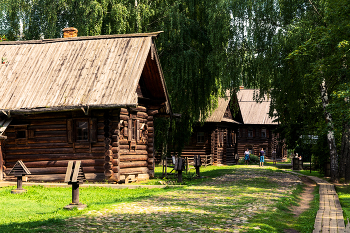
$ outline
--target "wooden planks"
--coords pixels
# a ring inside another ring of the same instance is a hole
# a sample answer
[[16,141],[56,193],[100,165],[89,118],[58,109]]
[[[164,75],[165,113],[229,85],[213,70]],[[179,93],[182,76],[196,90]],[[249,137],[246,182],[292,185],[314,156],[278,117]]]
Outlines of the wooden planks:
[[[152,45],[152,35],[142,37],[131,37],[98,38],[67,41],[57,40],[50,43],[24,43],[0,44],[0,55],[7,58],[8,63],[0,67],[2,75],[0,79],[3,84],[0,88],[0,109],[10,109],[14,111],[25,112],[35,108],[38,112],[59,109],[68,109],[72,107],[87,106],[135,106],[137,102],[135,91]],[[154,82],[151,78],[147,81]],[[164,96],[166,94],[163,87]]]

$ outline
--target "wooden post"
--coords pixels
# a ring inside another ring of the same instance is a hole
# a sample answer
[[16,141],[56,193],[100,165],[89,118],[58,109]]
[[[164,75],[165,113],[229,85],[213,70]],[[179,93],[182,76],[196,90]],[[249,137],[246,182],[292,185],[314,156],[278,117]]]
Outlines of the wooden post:
[[72,201],[71,205],[77,205],[81,204],[79,202],[79,183],[77,182],[73,182],[72,185]]
[[186,174],[189,170],[189,161],[187,156],[186,159]]
[[182,183],[182,170],[179,170],[178,173],[178,183]]
[[23,189],[22,186],[22,176],[17,176],[17,188],[18,190],[22,190]]
[[3,161],[2,146],[2,142],[0,139],[0,181],[4,180],[3,179]]

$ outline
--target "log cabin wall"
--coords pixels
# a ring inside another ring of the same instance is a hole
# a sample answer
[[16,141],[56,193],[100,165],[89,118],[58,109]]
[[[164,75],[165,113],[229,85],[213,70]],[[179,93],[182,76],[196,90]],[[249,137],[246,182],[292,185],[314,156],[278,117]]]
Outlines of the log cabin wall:
[[238,144],[237,149],[238,155],[242,158],[246,149],[252,150],[252,154],[259,156],[259,151],[260,153],[261,148],[264,148],[267,158],[271,158],[271,154],[274,147],[274,140],[273,131],[277,126],[259,125],[243,125],[245,126],[240,126],[239,131],[239,135],[237,140]]
[[203,163],[206,157],[204,156],[212,154],[211,153],[211,135],[212,129],[209,127],[195,127],[194,132],[191,136],[189,144],[185,146],[182,152],[182,156],[187,157],[188,157],[190,163],[194,163],[194,155],[200,155]]
[[104,121],[103,114],[98,111],[93,111],[87,116],[81,111],[73,112],[49,113],[24,116],[14,116],[10,126],[9,125],[5,133],[8,138],[3,143],[4,162],[7,174],[17,161],[21,159],[31,172],[28,180],[51,181],[63,181],[69,160],[81,160],[87,179],[99,181],[104,179],[104,138]]
[[154,174],[153,155],[153,116],[149,116],[147,112],[147,108],[140,105],[139,107],[126,109],[127,108],[121,108],[119,117],[116,117],[118,113],[113,114],[114,117],[110,126],[111,128],[107,131],[111,134],[110,139],[106,138],[105,153],[105,174],[107,179],[117,181],[124,180],[126,175],[135,175],[138,180],[142,180],[147,179]]
[[94,110],[87,117],[82,111],[38,114],[25,117],[14,117],[11,125],[7,128],[6,133],[8,139],[3,142],[4,165],[7,174],[18,160],[22,160],[33,175],[28,176],[29,180],[46,181],[63,181],[69,160],[81,160],[83,169],[87,179],[91,181],[122,181],[127,174],[133,174],[140,180],[147,179],[154,174],[153,137],[154,133],[153,124],[153,115],[157,113],[155,109],[148,111],[146,107],[140,106],[136,108],[124,109]]
[[191,163],[194,155],[201,155],[202,161],[205,157],[205,155],[212,155],[213,165],[226,165],[234,163],[234,155],[236,152],[236,136],[235,129],[231,125],[219,124],[210,124],[206,123],[206,125],[202,127],[197,127],[195,128],[190,140],[189,145],[185,146],[185,147],[182,153],[182,156],[188,157]]

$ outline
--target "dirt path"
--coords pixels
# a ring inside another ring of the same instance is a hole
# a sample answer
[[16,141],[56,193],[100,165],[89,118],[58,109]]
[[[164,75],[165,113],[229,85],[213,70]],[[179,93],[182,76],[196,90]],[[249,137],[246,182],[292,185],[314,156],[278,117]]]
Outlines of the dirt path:
[[[308,177],[299,177],[306,186],[304,190],[300,195],[301,199],[300,204],[301,205],[293,207],[292,210],[293,214],[297,217],[305,211],[309,209],[310,207],[310,203],[313,199],[314,198],[313,193],[316,186],[315,182],[307,178]],[[287,229],[283,232],[288,233],[297,233],[299,232],[293,229]]]

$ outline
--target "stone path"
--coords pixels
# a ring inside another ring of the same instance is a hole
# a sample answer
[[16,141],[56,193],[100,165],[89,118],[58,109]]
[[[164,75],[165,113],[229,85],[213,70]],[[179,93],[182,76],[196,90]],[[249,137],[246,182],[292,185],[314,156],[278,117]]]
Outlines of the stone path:
[[350,228],[349,224],[345,227],[342,208],[341,207],[338,196],[335,190],[334,185],[322,179],[317,177],[309,176],[309,178],[315,181],[319,186],[320,202],[319,209],[316,216],[313,233],[317,233],[322,232],[322,233],[327,232],[337,233],[350,232]]
[[[320,201],[319,205],[319,209],[316,216],[313,233],[323,233],[327,232],[334,233],[350,233],[350,223],[345,228],[343,213],[338,196],[335,190],[334,185],[320,178],[312,176],[305,176],[316,182],[319,187]],[[298,175],[302,175],[301,174],[294,172],[290,172]]]

